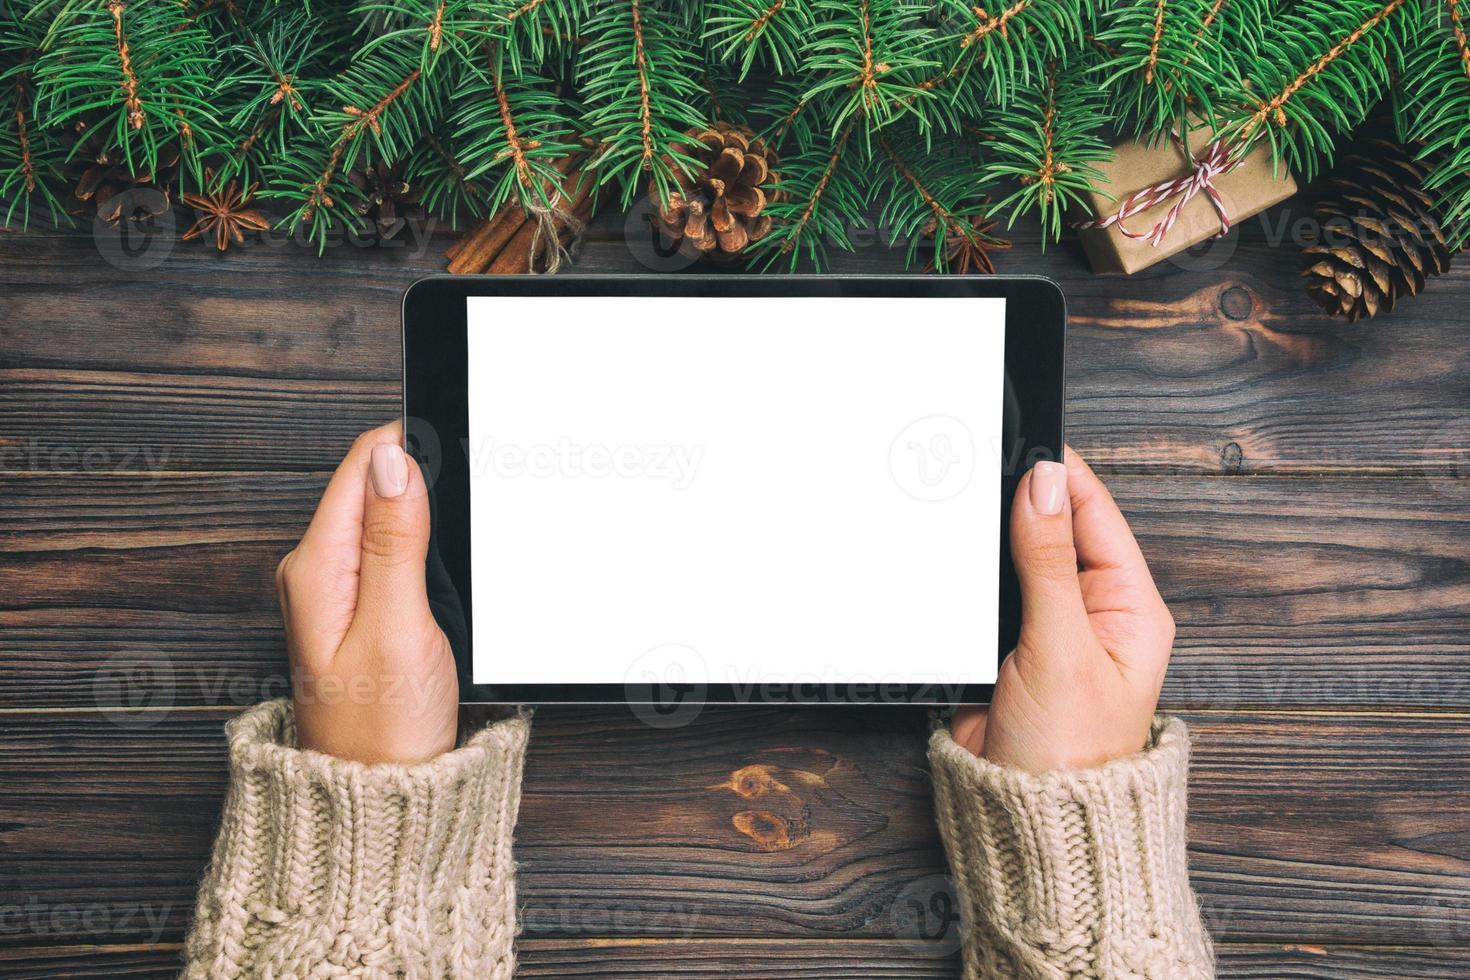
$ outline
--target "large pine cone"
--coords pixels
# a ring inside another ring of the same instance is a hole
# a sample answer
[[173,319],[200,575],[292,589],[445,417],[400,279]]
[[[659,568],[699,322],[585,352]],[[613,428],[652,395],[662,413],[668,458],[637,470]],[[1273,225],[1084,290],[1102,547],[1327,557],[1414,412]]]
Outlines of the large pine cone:
[[679,173],[677,191],[671,191],[668,202],[661,201],[656,188],[651,185],[648,192],[664,234],[686,254],[728,260],[738,258],[748,246],[764,237],[771,228],[771,217],[764,213],[767,204],[778,195],[774,152],[747,128],[720,122],[707,129],[688,132],[695,141],[683,149],[702,163],[704,168],[692,177]]
[[1400,297],[1418,295],[1429,279],[1449,269],[1451,253],[1434,212],[1432,197],[1422,189],[1430,165],[1416,157],[1418,147],[1402,145],[1391,138],[1391,124],[1372,123],[1324,181],[1313,209],[1321,224],[1318,242],[1303,248],[1303,276],[1307,278],[1306,290],[1329,314],[1355,320],[1392,309]]

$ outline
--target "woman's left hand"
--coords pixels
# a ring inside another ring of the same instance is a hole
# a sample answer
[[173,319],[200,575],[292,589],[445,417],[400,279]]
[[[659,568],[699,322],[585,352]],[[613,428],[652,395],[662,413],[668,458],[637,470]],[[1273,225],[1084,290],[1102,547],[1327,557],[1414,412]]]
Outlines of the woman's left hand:
[[402,425],[395,423],[361,435],[335,472],[300,543],[280,562],[276,577],[290,655],[298,746],[365,763],[418,763],[453,749],[457,740],[458,680],[451,647],[430,611],[424,578],[430,521],[426,487],[419,466],[402,450]]

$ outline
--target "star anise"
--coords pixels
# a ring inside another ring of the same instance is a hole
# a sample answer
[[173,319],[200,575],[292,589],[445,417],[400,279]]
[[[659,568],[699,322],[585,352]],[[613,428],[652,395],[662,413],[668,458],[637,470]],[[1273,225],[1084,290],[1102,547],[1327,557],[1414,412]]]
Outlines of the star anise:
[[[988,215],[971,217],[950,215],[945,223],[944,255],[946,272],[965,276],[973,271],[982,274],[995,274],[995,269],[990,252],[1010,248],[1010,243],[991,234],[998,223]],[[937,217],[929,220],[920,231],[923,236],[932,241],[939,224]],[[925,273],[935,272],[935,261],[931,258],[924,268]]]
[[[232,180],[221,190],[197,194],[185,193],[182,199],[197,212],[195,224],[182,235],[184,241],[213,232],[218,251],[225,251],[231,240],[242,244],[245,231],[260,231],[269,228],[268,220],[257,211],[247,207],[259,186],[253,183],[241,193],[237,180]],[[206,169],[204,183],[207,188],[213,184],[213,172]]]

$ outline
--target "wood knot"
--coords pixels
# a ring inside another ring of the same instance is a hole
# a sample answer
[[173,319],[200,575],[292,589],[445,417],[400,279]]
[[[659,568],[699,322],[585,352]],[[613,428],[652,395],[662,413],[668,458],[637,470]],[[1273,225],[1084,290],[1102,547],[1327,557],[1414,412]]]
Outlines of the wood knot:
[[1228,475],[1240,475],[1244,470],[1244,457],[1242,448],[1236,441],[1230,441],[1222,448],[1220,454],[1220,463],[1222,471]]
[[798,842],[797,837],[788,821],[768,811],[747,810],[736,813],[732,818],[732,823],[736,829],[747,836],[763,851],[775,851],[791,849]]
[[1219,307],[1223,315],[1232,320],[1244,320],[1250,317],[1254,309],[1254,299],[1249,290],[1239,285],[1235,285],[1223,290],[1219,299]]
[[709,788],[713,789],[720,788],[728,789],[745,799],[753,799],[764,795],[771,790],[789,791],[789,787],[774,777],[770,766],[758,764],[750,764],[734,771],[726,782]]

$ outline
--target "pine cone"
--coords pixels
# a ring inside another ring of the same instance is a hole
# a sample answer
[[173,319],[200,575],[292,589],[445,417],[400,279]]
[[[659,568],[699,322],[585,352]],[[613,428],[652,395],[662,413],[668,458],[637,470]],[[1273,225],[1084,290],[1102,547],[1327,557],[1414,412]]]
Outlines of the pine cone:
[[1324,182],[1313,210],[1321,224],[1318,242],[1302,248],[1306,291],[1331,315],[1355,320],[1392,309],[1400,297],[1418,295],[1429,279],[1449,269],[1451,253],[1434,212],[1432,199],[1422,186],[1431,166],[1415,158],[1419,147],[1402,145],[1391,138],[1391,126],[1375,119],[1353,143]]
[[[111,143],[102,126],[95,125],[85,116],[78,119],[72,130],[73,148],[70,155],[82,168],[73,195],[78,201],[91,203],[97,217],[114,225],[123,220],[141,222],[168,211],[173,206],[169,190],[177,173],[181,153],[177,145],[169,144],[158,149],[156,168],[130,167],[121,151]],[[147,188],[157,190],[158,194],[127,194],[123,192]]]
[[704,131],[690,130],[688,134],[696,141],[683,149],[703,164],[703,169],[692,177],[679,174],[677,191],[671,191],[667,203],[660,200],[656,187],[650,185],[649,194],[664,234],[686,254],[728,260],[738,259],[749,245],[763,238],[771,228],[771,217],[763,213],[768,202],[777,199],[776,154],[747,128],[718,122]]
[[391,238],[402,229],[406,221],[422,219],[424,212],[420,206],[418,189],[402,179],[402,163],[391,163],[381,160],[369,161],[363,167],[349,172],[348,179],[364,196],[355,206],[359,215],[373,222],[381,238]]

